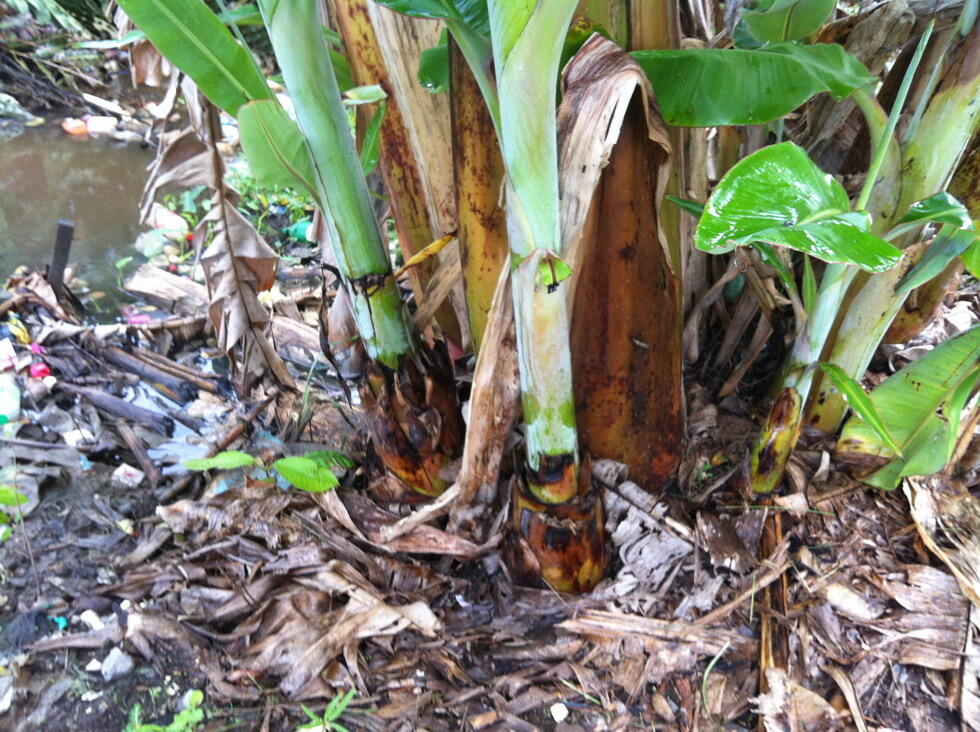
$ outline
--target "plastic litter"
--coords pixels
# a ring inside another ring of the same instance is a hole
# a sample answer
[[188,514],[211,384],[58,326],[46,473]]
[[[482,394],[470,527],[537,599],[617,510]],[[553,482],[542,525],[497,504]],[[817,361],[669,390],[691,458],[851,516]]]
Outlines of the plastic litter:
[[50,368],[45,362],[33,362],[29,368],[29,376],[33,379],[43,379],[52,375]]
[[16,362],[16,356],[12,345],[9,339],[0,340],[0,428],[5,430],[8,424],[16,422],[20,419],[21,403],[21,393],[17,383],[15,370]]
[[127,464],[123,463],[112,474],[111,481],[113,484],[124,488],[133,489],[139,486],[145,478],[145,474],[136,468]]
[[108,135],[114,133],[116,130],[118,122],[115,117],[107,116],[89,116],[85,122],[88,134],[95,136],[102,135]]
[[79,615],[79,619],[92,630],[101,630],[105,627],[103,622],[99,616],[94,610],[89,609],[84,611]]
[[76,136],[88,134],[88,128],[86,124],[83,120],[75,118],[67,118],[61,121],[61,125],[63,131],[70,135],[74,135]]
[[310,237],[310,230],[312,226],[312,221],[299,221],[283,229],[283,232],[292,238],[301,241],[306,241],[311,242],[316,240]]
[[72,447],[76,447],[82,442],[95,442],[95,435],[90,431],[81,427],[80,429],[71,430],[64,432],[62,436],[66,444]]

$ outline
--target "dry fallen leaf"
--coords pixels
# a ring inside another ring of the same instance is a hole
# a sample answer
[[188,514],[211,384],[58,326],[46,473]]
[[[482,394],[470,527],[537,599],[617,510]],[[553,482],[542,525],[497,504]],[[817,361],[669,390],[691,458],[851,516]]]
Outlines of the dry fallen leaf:
[[752,700],[755,705],[754,711],[761,716],[766,732],[782,732],[793,729],[810,729],[831,730],[844,729],[838,713],[831,704],[818,694],[794,682],[788,678],[785,671],[779,668],[770,668],[766,670],[767,691]]

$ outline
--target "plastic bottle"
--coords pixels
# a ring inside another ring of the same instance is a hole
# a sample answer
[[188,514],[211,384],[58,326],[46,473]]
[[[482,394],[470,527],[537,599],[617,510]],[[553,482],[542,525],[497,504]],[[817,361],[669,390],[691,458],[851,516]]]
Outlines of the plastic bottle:
[[7,426],[18,421],[20,417],[21,394],[16,380],[15,369],[15,361],[16,357],[10,339],[5,339],[0,342],[0,431],[7,434],[11,428]]

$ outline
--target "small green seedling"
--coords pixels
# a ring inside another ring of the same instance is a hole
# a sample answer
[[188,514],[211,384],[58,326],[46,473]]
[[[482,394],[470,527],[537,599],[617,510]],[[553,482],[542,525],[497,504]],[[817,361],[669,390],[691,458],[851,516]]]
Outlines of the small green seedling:
[[349,732],[346,728],[335,721],[340,718],[355,696],[355,690],[352,688],[346,692],[333,698],[327,706],[322,715],[318,716],[305,705],[301,705],[304,712],[312,722],[301,726],[296,730],[308,730],[314,732]]
[[[18,507],[27,502],[27,498],[12,485],[0,484],[0,507]],[[12,531],[10,524],[13,518],[7,510],[0,510],[0,542],[5,541],[10,535]]]
[[[352,468],[356,464],[350,458],[340,453],[329,451],[311,451],[302,456],[292,456],[278,459],[267,468],[275,472],[294,487],[307,492],[325,492],[339,485],[335,470]],[[266,468],[259,459],[241,451],[224,451],[210,458],[183,461],[182,465],[187,469],[196,471],[215,470],[230,470],[238,468]]]
[[204,696],[200,690],[192,690],[188,696],[187,708],[177,713],[170,724],[165,726],[153,724],[145,724],[141,722],[142,708],[139,703],[135,703],[130,711],[126,727],[122,732],[194,732],[199,729],[204,719],[204,711],[202,707]]
[[118,286],[123,287],[123,278],[125,269],[129,264],[133,262],[134,258],[133,256],[126,256],[115,261],[114,265],[117,271],[116,277]]

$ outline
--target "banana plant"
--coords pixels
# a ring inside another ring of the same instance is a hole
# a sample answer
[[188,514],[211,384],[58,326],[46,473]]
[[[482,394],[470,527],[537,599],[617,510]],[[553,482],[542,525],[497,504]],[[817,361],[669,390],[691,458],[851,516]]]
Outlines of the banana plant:
[[[884,115],[864,92],[857,99],[873,132],[874,150],[871,167],[856,205],[877,213],[875,231],[902,248],[909,247],[903,254],[903,264],[875,276],[829,270],[823,276],[839,275],[841,283],[823,311],[825,339],[807,349],[798,340],[794,352],[811,359],[822,358],[840,367],[849,379],[859,379],[910,290],[936,277],[954,257],[978,247],[973,223],[961,203],[942,191],[971,137],[977,132],[980,115],[973,109],[980,86],[977,69],[952,61],[946,80],[931,99],[924,95],[924,113],[905,116],[919,119],[915,135],[909,138],[909,125],[895,135],[902,103],[913,82],[928,83],[916,75],[916,67],[929,40],[932,25],[928,25],[909,64],[883,130],[878,122]],[[850,403],[838,381],[817,373],[805,386],[811,397],[802,414],[806,422],[827,432],[835,432]],[[975,27],[958,49],[960,59],[974,55],[980,37]],[[919,241],[925,224],[936,224],[942,227],[929,247],[910,245]],[[775,476],[770,475],[767,482],[757,473],[756,487],[770,487]],[[926,255],[917,265],[914,259],[925,251]],[[956,83],[948,83],[951,74]]]
[[393,274],[387,247],[376,221],[362,166],[350,128],[316,0],[260,2],[260,8],[297,114],[294,123],[273,96],[249,50],[235,39],[216,16],[199,0],[124,0],[120,5],[164,55],[195,81],[202,92],[229,113],[240,117],[244,151],[259,180],[293,184],[311,191],[323,212],[335,256],[370,363],[362,394],[372,411],[372,425],[377,449],[389,472],[408,488],[406,497],[439,495],[448,484],[439,473],[461,448],[462,422],[446,349],[417,344]]
[[[694,240],[699,248],[718,253],[739,246],[752,246],[778,274],[796,308],[800,330],[781,380],[779,394],[750,457],[750,482],[757,491],[770,492],[779,481],[810,404],[815,422],[832,389],[838,404],[844,404],[843,380],[859,378],[880,338],[860,330],[861,345],[850,342],[845,350],[833,341],[834,327],[844,310],[852,283],[863,276],[868,283],[898,282],[900,250],[892,242],[932,221],[946,226],[930,258],[901,281],[896,297],[937,274],[959,253],[972,250],[974,236],[962,206],[946,197],[933,197],[909,207],[915,198],[933,192],[916,183],[928,178],[928,186],[940,186],[962,135],[958,130],[948,146],[952,154],[939,163],[935,156],[909,155],[903,168],[894,136],[903,103],[932,30],[928,26],[908,67],[890,115],[886,116],[866,90],[873,77],[838,46],[806,46],[791,42],[793,36],[769,37],[776,25],[758,29],[769,44],[758,49],[667,51],[638,51],[633,54],[649,73],[668,122],[687,125],[749,124],[776,120],[814,92],[825,89],[838,99],[853,94],[872,131],[873,157],[864,187],[853,209],[843,188],[814,164],[802,150],[791,143],[774,144],[737,163],[717,185],[701,214]],[[894,230],[887,231],[894,215],[894,185],[882,185],[904,170],[929,169],[904,185],[906,215]],[[800,287],[774,246],[804,252],[804,273]],[[817,361],[828,348],[830,367],[842,362],[848,366],[836,377],[821,376]],[[973,128],[975,114],[960,109],[955,122],[968,135]],[[810,256],[827,262],[818,286]],[[879,289],[874,312],[891,308]],[[810,399],[814,382],[827,383],[818,400]],[[970,98],[970,84],[961,84],[968,91],[954,97],[964,103]],[[786,97],[765,93],[778,86],[786,91]],[[738,90],[737,94],[723,93],[721,84]],[[728,64],[737,64],[742,71],[733,73]],[[856,362],[854,352],[866,356]]]
[[[439,31],[429,28],[417,28],[411,33],[404,32],[407,20],[376,7],[368,0],[334,0],[331,14],[349,56],[349,66],[358,84],[377,85],[387,92],[387,114],[378,128],[378,145],[380,172],[404,260],[409,261],[431,243],[456,229],[451,159],[452,149],[444,143],[448,132],[448,105],[445,97],[434,97],[414,84],[413,72],[405,64],[393,63],[389,59],[417,56],[428,44],[427,39]],[[422,301],[439,264],[438,256],[411,267],[407,274],[417,302]],[[451,302],[447,298],[436,313],[435,320],[447,341],[462,345],[462,334]]]
[[[575,472],[578,443],[566,374],[564,327],[568,316],[547,290],[558,290],[567,272],[561,249],[547,243],[558,239],[544,202],[552,196],[551,169],[537,153],[555,134],[544,125],[550,117],[530,104],[550,98],[533,70],[547,61],[544,51],[531,60],[520,57],[521,42],[530,39],[540,49],[555,49],[559,40],[532,22],[554,7],[542,2],[532,11],[489,2],[490,55],[480,39],[479,3],[403,0],[377,0],[394,10],[418,17],[442,19],[460,47],[482,89],[496,89],[496,95],[484,95],[499,137],[506,171],[508,227],[527,434],[528,492],[514,500],[525,523],[569,504],[581,491]],[[639,50],[632,54],[653,83],[660,109],[668,123],[693,126],[765,123],[786,114],[817,93],[827,91],[839,99],[875,82],[865,68],[838,45],[803,46],[794,42],[798,28],[761,50]],[[875,241],[878,259],[873,266],[886,268],[898,260],[898,250],[868,234],[869,218],[852,212],[843,189],[830,187],[822,173],[809,171],[824,188],[824,208],[796,212],[797,238],[817,237],[811,248],[820,249],[828,236],[865,235],[861,242]],[[425,60],[423,82],[435,87],[442,86],[432,57]],[[546,549],[526,535],[544,569]],[[762,229],[774,229],[787,223],[782,219],[766,221]],[[547,370],[540,367],[544,353],[551,357]],[[521,60],[523,73],[507,75]],[[550,466],[544,481],[541,466]],[[438,47],[429,55],[444,54]]]
[[[441,0],[423,2],[380,0],[381,4],[411,16],[442,19],[466,61],[483,96],[500,144],[504,170],[507,229],[525,432],[525,485],[518,488],[514,500],[514,527],[530,549],[529,563],[556,589],[581,591],[592,587],[601,577],[604,567],[600,503],[595,500],[588,471],[580,471],[569,339],[568,266],[562,259],[556,117],[556,90],[561,53],[576,5],[575,0],[543,0],[535,4],[489,0],[484,17],[479,4]],[[568,559],[577,552],[566,550],[569,543],[577,544],[582,554]],[[570,523],[584,527],[569,532],[563,528]]]
[[[891,212],[885,220],[891,223],[914,211],[918,203],[945,189],[960,160],[980,131],[980,106],[975,102],[980,95],[980,24],[974,23],[950,52],[933,93],[924,96],[911,120],[918,120],[911,136],[909,123],[899,129],[891,172],[875,181],[869,209],[888,211],[879,195],[891,199]],[[885,275],[866,279],[860,276],[848,295],[844,310],[835,326],[836,335],[824,359],[840,364],[855,379],[865,370],[885,332],[910,293],[904,282],[907,268],[900,267]],[[833,386],[818,379],[807,417],[808,422],[828,433],[835,432],[844,417],[845,406],[840,394]],[[921,219],[893,235],[895,243],[907,250],[906,259],[914,264],[912,245],[920,241],[921,224]],[[964,263],[973,263],[980,247],[973,243],[959,254]],[[930,80],[937,70],[924,70],[916,84],[932,92]],[[943,244],[947,237],[940,235],[932,245]],[[956,241],[962,244],[966,241],[961,235]]]

